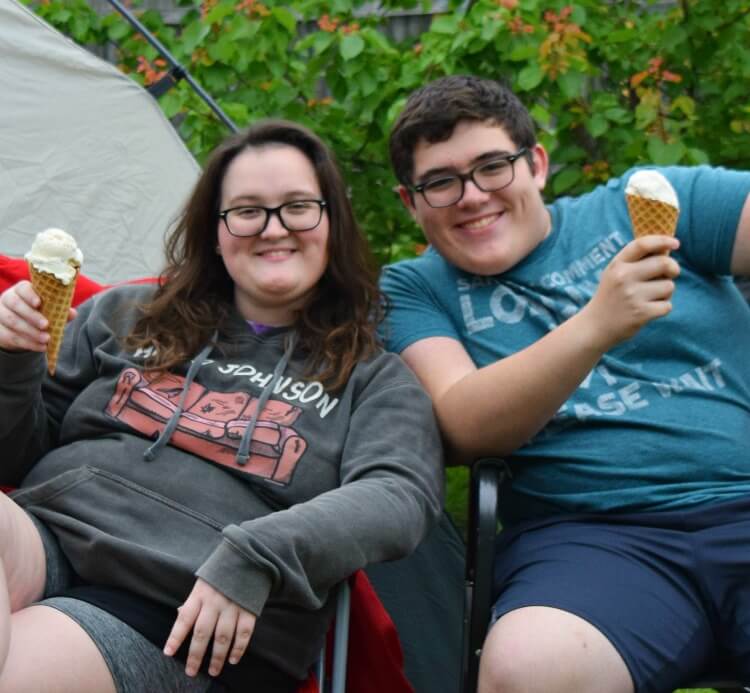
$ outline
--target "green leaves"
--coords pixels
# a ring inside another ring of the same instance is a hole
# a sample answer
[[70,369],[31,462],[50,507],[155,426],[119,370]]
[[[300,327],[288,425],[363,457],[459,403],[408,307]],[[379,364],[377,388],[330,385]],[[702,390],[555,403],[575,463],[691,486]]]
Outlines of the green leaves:
[[[546,189],[549,195],[578,194],[637,163],[694,164],[709,162],[737,168],[750,168],[750,27],[745,0],[726,0],[722,3],[602,2],[598,0],[449,0],[446,10],[429,18],[431,4],[425,0],[383,0],[376,9],[361,0],[178,0],[185,12],[178,27],[168,26],[157,10],[143,11],[146,0],[137,1],[134,11],[240,126],[264,116],[288,117],[310,126],[334,147],[350,185],[356,211],[380,262],[413,254],[422,234],[401,208],[388,158],[388,134],[410,91],[444,74],[471,73],[507,81],[525,103],[539,127],[538,138],[549,151],[554,173]],[[42,17],[81,44],[114,47],[116,64],[143,84],[160,73],[157,54],[117,13],[96,14],[86,0],[24,0]],[[183,81],[159,99],[162,107],[200,162],[228,131]]]
[[573,186],[581,180],[582,176],[582,172],[580,166],[568,166],[555,175],[552,182],[553,190],[556,195],[569,191]]
[[185,29],[181,36],[181,42],[183,50],[187,53],[194,51],[198,46],[202,44],[208,36],[211,30],[211,24],[198,21],[192,21]]
[[665,142],[660,139],[652,136],[648,141],[648,152],[650,161],[659,165],[671,165],[679,163],[688,150],[682,142]]
[[532,63],[521,70],[518,76],[518,85],[521,90],[526,91],[530,91],[537,87],[541,83],[544,78],[544,73],[540,65]]
[[270,11],[276,20],[292,37],[296,31],[296,20],[293,14],[287,9],[283,7],[275,7]]
[[339,49],[342,58],[347,61],[354,59],[364,50],[365,44],[364,40],[359,35],[351,34],[352,35],[347,35],[342,38]]

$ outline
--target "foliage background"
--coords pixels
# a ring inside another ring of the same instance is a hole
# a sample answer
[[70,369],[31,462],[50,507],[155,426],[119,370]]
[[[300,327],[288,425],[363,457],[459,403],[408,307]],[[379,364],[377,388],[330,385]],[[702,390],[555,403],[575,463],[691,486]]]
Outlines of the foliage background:
[[[435,13],[420,34],[395,39],[392,16],[404,13],[430,13],[432,3],[413,0],[382,0],[376,7],[361,0],[174,0],[185,13],[178,27],[169,26],[160,13],[134,0],[126,3],[239,127],[260,117],[275,116],[297,120],[313,128],[335,149],[350,185],[354,207],[381,264],[412,255],[421,249],[422,235],[398,203],[387,155],[388,130],[410,91],[433,78],[452,73],[472,73],[506,80],[529,107],[554,166],[546,191],[548,197],[580,193],[637,163],[690,164],[708,163],[750,169],[750,6],[746,0],[725,0],[721,4],[702,0],[480,0],[448,3],[446,10]],[[157,83],[169,65],[116,13],[98,14],[86,0],[24,0],[43,18],[77,42],[108,53],[125,73],[146,86]],[[184,80],[160,97],[160,104],[200,162],[228,131]],[[450,472],[449,501],[459,520],[467,473],[458,469]]]

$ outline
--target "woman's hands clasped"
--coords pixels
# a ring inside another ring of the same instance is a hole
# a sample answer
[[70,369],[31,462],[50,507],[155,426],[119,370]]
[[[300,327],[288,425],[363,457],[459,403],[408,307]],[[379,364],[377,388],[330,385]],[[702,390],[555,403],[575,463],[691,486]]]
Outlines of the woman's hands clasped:
[[178,615],[164,648],[164,654],[171,656],[175,654],[192,630],[185,672],[190,676],[195,676],[198,672],[210,641],[213,636],[213,647],[208,672],[212,676],[218,676],[228,658],[230,664],[237,664],[245,652],[253,633],[257,617],[230,600],[206,582],[198,578],[188,598],[178,610]]
[[[29,351],[44,352],[50,337],[48,331],[48,321],[39,310],[42,301],[33,289],[30,281],[24,279],[3,292],[0,296],[0,348],[9,351]],[[76,314],[75,309],[70,308],[69,320],[74,318]]]

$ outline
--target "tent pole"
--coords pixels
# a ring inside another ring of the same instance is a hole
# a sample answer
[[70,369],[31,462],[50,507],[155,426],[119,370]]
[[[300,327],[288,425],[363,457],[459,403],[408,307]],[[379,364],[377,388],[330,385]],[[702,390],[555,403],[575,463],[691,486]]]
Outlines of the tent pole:
[[231,131],[236,132],[239,128],[223,111],[220,107],[211,97],[192,77],[182,65],[181,66],[167,49],[132,13],[117,0],[107,0],[160,54],[171,66],[170,75],[174,82],[184,78],[192,88],[204,101],[216,115]]

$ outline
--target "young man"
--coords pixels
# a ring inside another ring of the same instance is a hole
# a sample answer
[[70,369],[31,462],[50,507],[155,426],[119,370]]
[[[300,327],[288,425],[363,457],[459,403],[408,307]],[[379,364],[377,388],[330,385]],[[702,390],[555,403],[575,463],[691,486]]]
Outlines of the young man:
[[669,691],[701,672],[716,655],[729,656],[742,676],[750,678],[750,312],[729,275],[750,275],[750,174],[707,167],[661,169],[677,192],[680,209],[676,238],[657,234],[634,240],[624,194],[631,171],[588,194],[545,205],[541,195],[550,166],[527,111],[513,94],[495,81],[455,75],[432,83],[412,94],[391,133],[391,155],[404,203],[431,244],[424,256],[387,267],[382,282],[393,306],[385,329],[389,348],[400,353],[429,391],[454,459],[465,463],[485,454],[507,457],[512,477],[502,490],[505,528],[496,564],[497,601],[480,668],[479,693],[514,691],[618,693]]

